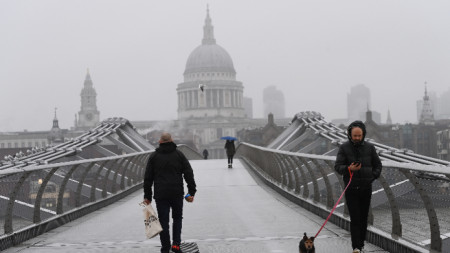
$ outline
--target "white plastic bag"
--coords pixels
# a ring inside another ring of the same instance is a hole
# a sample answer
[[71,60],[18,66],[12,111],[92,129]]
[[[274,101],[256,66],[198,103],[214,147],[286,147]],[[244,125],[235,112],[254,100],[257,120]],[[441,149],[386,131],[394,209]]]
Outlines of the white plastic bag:
[[147,238],[149,239],[154,237],[160,233],[163,230],[156,213],[150,204],[147,205],[143,203],[142,204],[144,207],[143,212],[144,216],[145,232]]

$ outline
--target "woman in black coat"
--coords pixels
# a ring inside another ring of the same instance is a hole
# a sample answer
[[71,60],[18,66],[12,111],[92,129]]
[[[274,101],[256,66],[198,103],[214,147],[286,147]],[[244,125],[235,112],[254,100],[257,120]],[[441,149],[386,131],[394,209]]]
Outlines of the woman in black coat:
[[228,168],[232,168],[233,158],[233,157],[235,153],[235,148],[234,141],[232,140],[227,140],[225,146],[226,152],[228,159]]

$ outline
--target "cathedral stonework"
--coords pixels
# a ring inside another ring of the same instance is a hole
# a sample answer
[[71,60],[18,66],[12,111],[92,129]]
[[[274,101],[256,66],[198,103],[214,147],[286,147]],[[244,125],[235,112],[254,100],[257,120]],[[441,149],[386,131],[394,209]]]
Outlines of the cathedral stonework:
[[237,131],[249,125],[247,116],[244,107],[243,87],[242,83],[236,80],[236,73],[232,59],[226,50],[217,44],[214,35],[214,30],[208,8],[203,31],[203,37],[201,45],[195,48],[188,57],[184,73],[184,82],[179,84],[177,88],[178,100],[178,121],[181,128],[189,132],[185,134],[192,136],[194,144],[199,150],[208,149],[211,158],[223,158],[225,155],[223,147],[224,143],[219,137],[226,136],[236,136]]
[[[226,136],[238,137],[238,132],[244,129],[263,128],[267,123],[266,118],[256,119],[252,118],[252,100],[244,97],[244,85],[236,79],[236,71],[231,57],[225,49],[216,43],[214,35],[214,30],[208,7],[203,28],[203,38],[201,44],[195,48],[188,56],[183,76],[183,82],[178,84],[177,88],[178,110],[178,120],[171,122],[165,122],[163,127],[159,121],[149,122],[144,121],[132,123],[144,133],[150,129],[159,129],[163,131],[170,131],[176,142],[187,144],[201,153],[205,148],[209,154],[208,159],[217,159],[226,158],[224,146],[226,142],[220,138]],[[281,125],[287,125],[291,119],[280,119]]]
[[97,93],[93,87],[93,83],[89,71],[88,71],[84,82],[84,86],[80,94],[81,98],[81,108],[78,114],[78,119],[75,120],[76,123],[75,128],[77,130],[86,130],[91,129],[95,127],[100,123],[100,119],[99,112],[97,109],[96,100]]
[[178,120],[193,118],[203,118],[226,117],[242,118],[246,117],[244,108],[243,97],[243,87],[242,83],[236,80],[236,72],[234,68],[232,59],[226,50],[217,44],[214,35],[214,30],[209,13],[208,9],[204,27],[204,36],[201,45],[194,49],[188,58],[184,74],[184,82],[179,84],[177,89],[178,97]]

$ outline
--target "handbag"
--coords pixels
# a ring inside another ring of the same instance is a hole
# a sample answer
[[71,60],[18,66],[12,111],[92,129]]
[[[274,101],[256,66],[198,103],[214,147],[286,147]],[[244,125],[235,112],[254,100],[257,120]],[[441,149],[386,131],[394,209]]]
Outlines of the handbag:
[[156,213],[152,207],[151,204],[146,205],[145,203],[140,203],[141,206],[144,206],[143,212],[144,218],[145,232],[146,236],[148,239],[152,238],[156,236],[163,230]]

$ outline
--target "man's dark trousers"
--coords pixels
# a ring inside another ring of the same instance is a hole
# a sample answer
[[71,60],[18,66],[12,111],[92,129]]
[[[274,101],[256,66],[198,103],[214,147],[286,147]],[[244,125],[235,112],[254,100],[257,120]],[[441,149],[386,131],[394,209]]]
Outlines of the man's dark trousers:
[[161,225],[163,230],[160,234],[160,239],[162,247],[160,252],[169,252],[171,245],[169,229],[169,217],[170,209],[172,209],[173,228],[172,229],[173,239],[173,243],[179,245],[181,242],[182,218],[183,210],[183,197],[167,199],[159,199],[155,200],[158,214]]
[[367,230],[368,215],[372,193],[372,189],[355,189],[349,188],[345,194],[346,200],[348,207],[351,220],[351,225],[350,227],[351,231],[351,235],[352,245],[353,249],[357,248],[361,250],[364,245],[364,242]]

